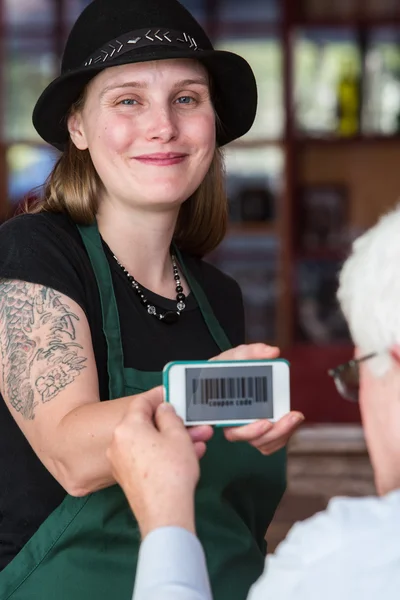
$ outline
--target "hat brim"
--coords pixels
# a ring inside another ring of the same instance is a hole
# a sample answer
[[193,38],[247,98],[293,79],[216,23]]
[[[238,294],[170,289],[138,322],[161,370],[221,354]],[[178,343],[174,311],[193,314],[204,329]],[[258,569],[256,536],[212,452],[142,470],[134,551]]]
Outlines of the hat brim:
[[257,108],[257,90],[255,78],[251,68],[245,59],[231,52],[214,50],[193,52],[177,48],[160,46],[158,47],[136,49],[116,58],[110,63],[81,68],[62,75],[53,81],[44,91],[37,102],[33,112],[33,124],[38,133],[45,141],[62,150],[69,138],[66,119],[71,107],[77,100],[85,87],[97,74],[105,69],[124,64],[176,58],[195,58],[205,65],[212,78],[214,106],[220,122],[217,133],[217,145],[222,146],[242,136],[249,131],[254,121]]

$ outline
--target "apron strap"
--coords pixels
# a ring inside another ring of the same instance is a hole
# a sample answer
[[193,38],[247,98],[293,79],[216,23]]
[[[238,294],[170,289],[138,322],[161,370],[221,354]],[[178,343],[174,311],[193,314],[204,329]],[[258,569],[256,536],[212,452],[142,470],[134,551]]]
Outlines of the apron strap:
[[[96,220],[92,225],[76,225],[79,231],[93,268],[99,290],[103,321],[103,331],[107,342],[109,389],[110,399],[124,397],[124,362],[121,338],[119,316],[114,291],[110,269],[103,247]],[[195,278],[186,267],[178,247],[173,247],[183,272],[191,290],[195,297],[205,322],[214,340],[222,352],[229,349],[233,346],[218,321],[202,288]]]
[[97,283],[100,297],[102,314],[103,330],[106,339],[107,351],[107,363],[109,383],[109,400],[125,396],[124,375],[124,362],[121,338],[119,316],[114,291],[110,269],[104,250],[96,222],[92,224],[87,226],[77,225],[80,234],[86,249],[93,268]]
[[214,340],[222,352],[232,348],[232,345],[216,317],[208,300],[201,286],[186,267],[179,250],[174,244],[174,251],[178,258],[181,267],[190,288],[196,299],[206,324]]

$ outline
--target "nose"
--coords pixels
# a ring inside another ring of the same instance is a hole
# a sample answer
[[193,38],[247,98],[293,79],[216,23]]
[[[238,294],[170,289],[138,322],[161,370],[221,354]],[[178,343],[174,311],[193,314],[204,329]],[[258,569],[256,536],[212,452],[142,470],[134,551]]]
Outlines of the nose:
[[148,116],[149,118],[147,130],[147,140],[159,140],[164,143],[169,142],[178,136],[178,128],[175,116],[171,108],[167,107],[154,107],[150,114]]

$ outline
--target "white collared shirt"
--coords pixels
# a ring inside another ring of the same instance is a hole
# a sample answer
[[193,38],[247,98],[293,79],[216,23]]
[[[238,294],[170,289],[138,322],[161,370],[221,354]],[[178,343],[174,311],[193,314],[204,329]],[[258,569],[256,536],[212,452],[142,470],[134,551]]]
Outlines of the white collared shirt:
[[[331,500],[326,511],[293,526],[285,541],[280,544],[275,554],[267,556],[264,572],[251,589],[246,600],[400,600],[400,489],[382,498],[338,498]],[[172,527],[157,530],[148,535],[144,541],[140,551],[134,596],[134,600],[212,600],[203,550],[197,538],[185,530]]]

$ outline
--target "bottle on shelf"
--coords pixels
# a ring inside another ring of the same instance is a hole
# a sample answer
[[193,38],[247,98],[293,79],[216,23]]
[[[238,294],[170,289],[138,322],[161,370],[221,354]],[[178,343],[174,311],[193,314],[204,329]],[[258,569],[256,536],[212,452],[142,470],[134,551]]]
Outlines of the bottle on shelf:
[[337,132],[339,136],[346,137],[357,135],[360,131],[361,98],[360,79],[356,72],[355,68],[350,61],[344,61],[342,66],[341,73],[338,80],[337,87]]

